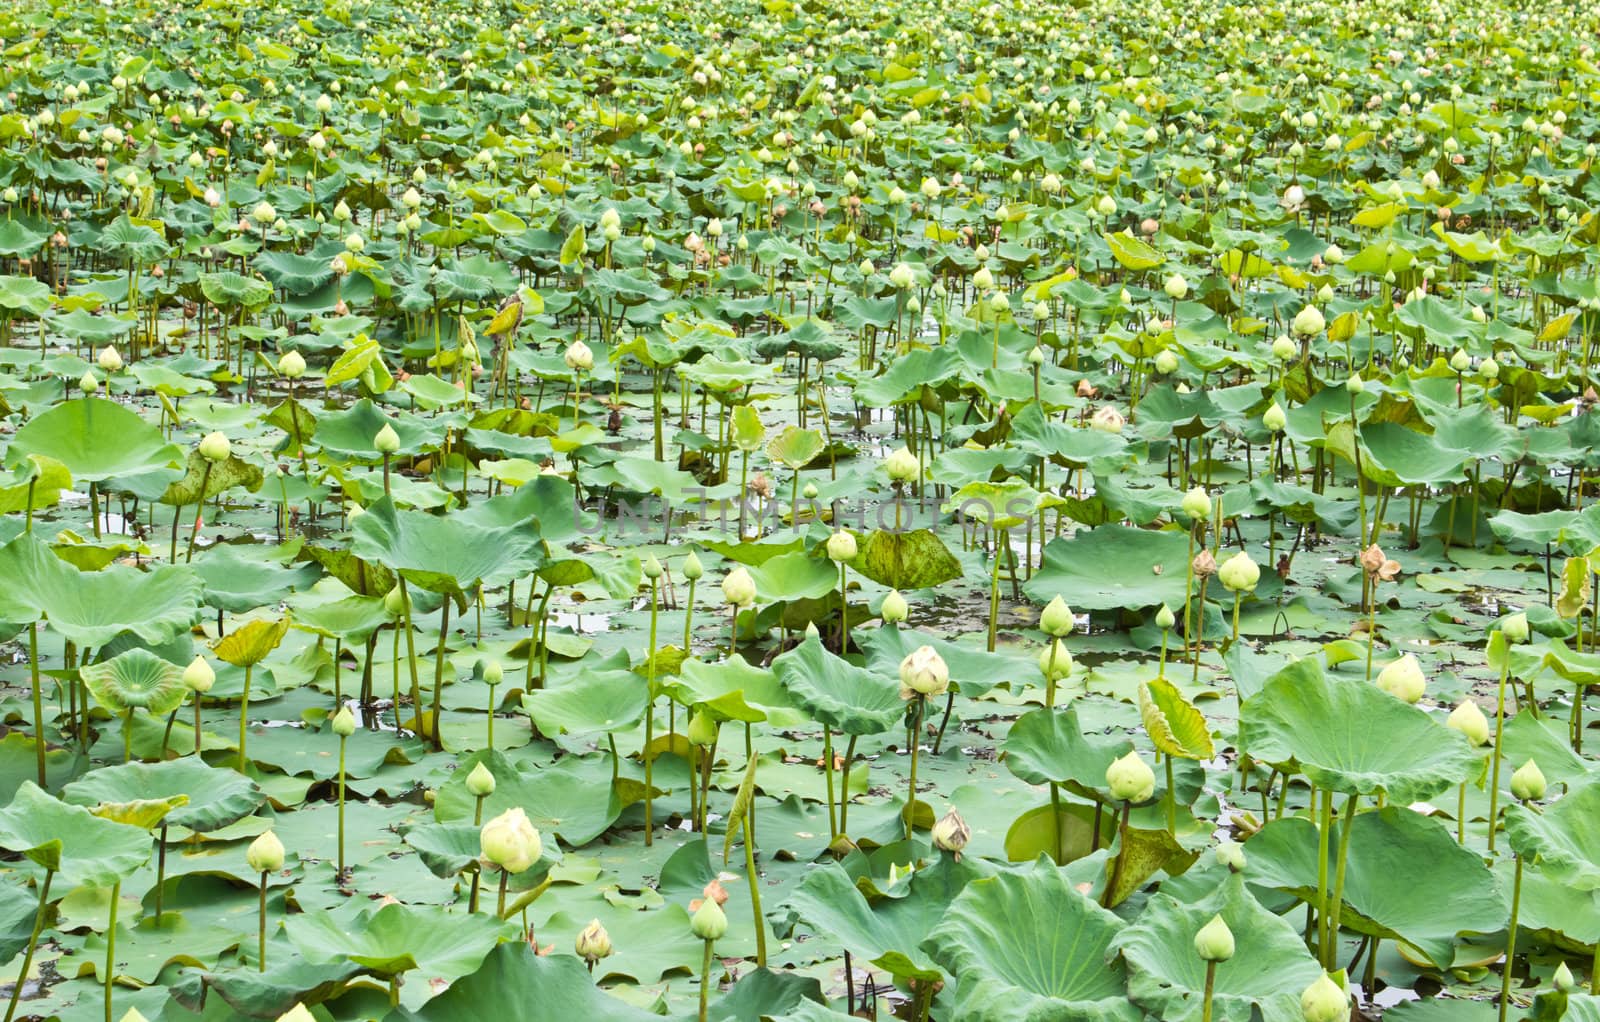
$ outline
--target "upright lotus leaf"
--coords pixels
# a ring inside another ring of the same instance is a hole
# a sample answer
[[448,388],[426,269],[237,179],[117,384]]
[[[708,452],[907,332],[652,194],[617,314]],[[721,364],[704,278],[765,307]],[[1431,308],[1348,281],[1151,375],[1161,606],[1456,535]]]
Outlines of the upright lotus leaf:
[[469,820],[457,823],[421,823],[408,826],[403,833],[404,841],[412,847],[428,870],[441,879],[449,879],[479,864],[481,852],[481,825],[475,825]]
[[990,653],[981,648],[952,640],[928,631],[892,624],[863,631],[852,637],[868,654],[868,667],[888,678],[897,678],[899,665],[907,655],[923,645],[931,646],[946,661],[952,684],[963,696],[981,696],[997,685],[1008,684],[1015,691],[1038,680],[1039,670],[1035,656],[1010,654],[1003,649]]
[[286,567],[282,562],[297,551],[283,548],[224,543],[207,550],[192,566],[205,585],[203,598],[207,605],[233,613],[242,613],[258,607],[277,604],[291,591],[308,587],[320,577],[321,572],[314,563],[301,563]]
[[278,645],[289,629],[290,619],[286,617],[274,619],[255,619],[237,628],[218,641],[213,647],[217,657],[236,667],[252,667],[266,658]]
[[799,471],[818,457],[826,449],[826,441],[820,431],[787,425],[766,444],[766,451],[769,457],[793,471]]
[[638,1009],[598,988],[582,962],[569,954],[540,956],[524,941],[518,940],[498,945],[475,972],[453,983],[448,990],[414,1010],[399,1007],[386,1016],[383,1022],[569,1022],[579,1019],[589,1022],[659,1022],[660,1016]]
[[1105,786],[1105,774],[1111,763],[1131,750],[1133,744],[1126,738],[1084,735],[1075,707],[1064,710],[1038,709],[1019,717],[1009,731],[1001,747],[1005,763],[1012,773],[1027,783],[1038,785],[1058,783],[1079,796],[1097,801],[1105,797],[1099,790]]
[[453,979],[473,973],[500,939],[514,933],[514,927],[491,914],[461,914],[437,906],[393,904],[355,914],[325,910],[288,916],[284,926],[290,942],[308,961],[323,962],[347,959],[382,976],[392,976],[421,968],[429,975]]
[[1187,759],[1210,759],[1215,753],[1209,727],[1200,711],[1185,699],[1177,687],[1162,677],[1140,686],[1139,705],[1142,722],[1155,747],[1164,754]]
[[[1351,828],[1341,924],[1357,932],[1410,943],[1442,969],[1455,959],[1455,940],[1459,934],[1493,933],[1504,927],[1508,909],[1503,892],[1479,854],[1457,844],[1449,830],[1435,819],[1392,805],[1380,811],[1357,814]],[[1316,826],[1306,819],[1285,817],[1270,822],[1247,841],[1245,879],[1255,886],[1276,888],[1315,904],[1319,895],[1319,837]],[[1427,869],[1416,869],[1416,863],[1427,863]]]
[[922,948],[930,933],[951,907],[952,901],[970,884],[993,871],[971,856],[958,863],[944,855],[936,864],[911,874],[906,892],[894,897],[879,897],[870,901],[842,865],[830,862],[812,869],[787,904],[806,926],[899,979],[943,980],[939,959]]
[[1461,733],[1445,726],[1425,712],[1361,681],[1334,680],[1321,671],[1280,673],[1241,706],[1240,742],[1254,757],[1281,770],[1305,774],[1313,784],[1339,792],[1368,795],[1384,792],[1390,801],[1402,804],[1427,799],[1475,775],[1482,759]]
[[963,570],[960,563],[933,531],[926,529],[903,532],[878,529],[862,538],[857,555],[850,563],[851,567],[870,580],[894,589],[911,590],[933,587],[962,577]]
[[1216,965],[1212,1018],[1219,1022],[1302,1022],[1300,997],[1304,989],[1323,974],[1319,965],[1308,952],[1293,923],[1261,906],[1245,887],[1243,877],[1235,873],[1211,895],[1189,904],[1157,892],[1135,921],[1119,934],[1114,945],[1128,968],[1128,995],[1143,1009],[1166,1022],[1200,1022],[1208,964],[1194,952],[1195,934],[1218,914],[1236,938],[1233,957]]
[[260,490],[265,478],[262,468],[234,454],[219,462],[209,462],[197,448],[190,451],[183,476],[169,484],[159,498],[159,503],[180,508],[213,498],[234,487],[241,487],[252,493]]
[[114,713],[123,713],[142,707],[154,716],[161,716],[171,712],[183,703],[188,691],[183,682],[184,668],[172,663],[143,648],[134,648],[104,661],[83,666],[79,670],[80,677],[101,706]]
[[719,719],[769,723],[776,728],[799,728],[809,723],[811,718],[797,706],[774,671],[749,664],[742,655],[737,654],[715,663],[692,658],[684,660],[677,674],[666,681],[662,689],[674,700],[686,707],[702,706]]
[[1081,530],[1070,537],[1053,539],[1045,546],[1042,565],[1023,587],[1028,597],[1042,604],[1057,594],[1070,594],[1073,607],[1083,610],[1135,609],[1163,604],[1181,608],[1184,603],[1189,543],[1185,532],[1139,529],[1118,525],[1106,525],[1090,530]]
[[66,465],[76,480],[98,482],[109,478],[172,469],[174,479],[182,474],[177,467],[185,460],[182,448],[166,441],[159,430],[130,408],[112,401],[92,396],[62,402],[30,420],[17,431],[7,451],[7,462],[14,464],[20,455],[35,454],[50,457]]
[[789,694],[818,721],[832,729],[853,735],[875,734],[887,730],[904,715],[904,702],[900,699],[897,679],[857,667],[827,651],[818,637],[811,637],[773,662],[773,670]]
[[1591,591],[1591,565],[1589,557],[1569,557],[1563,566],[1561,590],[1556,600],[1555,606],[1559,615],[1564,618],[1576,618],[1590,601]]
[[76,886],[111,887],[130,876],[149,859],[153,848],[146,830],[100,818],[87,809],[57,800],[29,781],[23,781],[11,803],[0,812],[0,849],[19,853],[44,869],[56,871],[58,888],[64,892]]
[[142,799],[167,799],[184,795],[188,800],[171,811],[163,820],[168,826],[181,827],[199,833],[208,833],[232,824],[258,810],[267,796],[254,782],[236,772],[213,767],[195,757],[187,756],[158,763],[133,763],[103,767],[85,774],[62,788],[62,798],[69,803],[89,807],[130,803]]
[[1600,890],[1600,786],[1600,780],[1590,780],[1570,788],[1566,795],[1538,811],[1520,804],[1507,806],[1506,829],[1513,847],[1519,855],[1539,864],[1541,871],[1578,891]]
[[956,978],[956,1016],[969,1022],[1137,1022],[1145,1016],[1127,1000],[1125,967],[1113,955],[1113,944],[1124,923],[1074,888],[1064,871],[1042,862],[1027,872],[1002,874],[972,883],[957,897],[925,942],[935,960]]
[[631,670],[602,670],[587,672],[564,683],[523,693],[523,706],[544,735],[568,734],[576,736],[608,733],[631,729],[642,720],[647,702],[647,683]]
[[338,638],[351,645],[364,643],[372,634],[393,620],[382,598],[374,596],[351,595],[340,599],[298,607],[294,617],[294,627],[332,638]]
[[347,960],[323,963],[311,963],[298,956],[282,956],[281,960],[269,957],[265,972],[254,969],[220,969],[211,973],[195,967],[183,970],[169,988],[173,1002],[197,1014],[205,1010],[212,993],[234,1011],[233,1018],[270,1021],[282,1017],[297,1005],[314,1006],[346,988],[346,984],[367,970]]
[[442,441],[443,429],[409,413],[384,411],[368,399],[363,398],[342,411],[322,415],[317,418],[314,444],[325,452],[349,459],[373,462],[381,460],[382,454],[374,445],[376,436],[385,425],[391,426],[400,439],[399,451],[405,454],[416,453]]
[[473,766],[483,763],[496,779],[496,789],[483,801],[483,819],[489,819],[511,808],[522,808],[542,836],[547,857],[555,850],[555,836],[574,848],[590,843],[614,823],[624,807],[611,785],[609,765],[590,758],[568,757],[552,766],[539,767],[527,760],[513,760],[499,749],[480,751],[462,758],[448,780],[439,786],[434,803],[434,817],[441,824],[473,820],[476,801],[465,784]]
[[402,574],[409,582],[432,591],[452,595],[464,607],[464,592],[481,582],[488,589],[534,571],[544,560],[543,544],[537,532],[526,525],[486,528],[465,522],[458,517],[399,510],[387,496],[374,503],[351,527],[355,537],[351,548],[357,556],[378,561]]
[[32,930],[32,925],[37,909],[37,897],[31,894],[21,883],[7,882],[0,886],[0,959],[9,962],[25,949],[29,943]]
[[8,581],[0,595],[0,620],[25,623],[46,616],[52,629],[83,649],[101,647],[127,631],[150,645],[161,645],[189,627],[198,612],[200,584],[194,573],[182,565],[165,565],[145,571],[119,565],[97,572],[81,573],[61,559],[33,534],[22,534],[0,549],[0,576]]

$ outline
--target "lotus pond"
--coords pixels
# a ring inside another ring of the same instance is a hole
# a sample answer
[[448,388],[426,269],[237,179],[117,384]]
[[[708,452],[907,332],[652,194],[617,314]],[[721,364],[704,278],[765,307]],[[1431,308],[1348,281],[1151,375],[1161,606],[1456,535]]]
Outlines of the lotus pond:
[[1600,1021],[1600,588],[1600,412],[1590,364],[1600,315],[1597,8],[1573,3],[935,3],[930,0],[268,4],[22,0],[0,18],[0,994],[12,1019],[566,1022],[577,1019],[1295,1022]]

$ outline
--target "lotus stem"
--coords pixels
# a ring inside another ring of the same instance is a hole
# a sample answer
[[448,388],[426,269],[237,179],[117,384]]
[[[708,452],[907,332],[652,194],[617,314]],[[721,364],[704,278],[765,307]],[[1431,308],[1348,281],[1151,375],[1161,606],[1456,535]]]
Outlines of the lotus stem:
[[1191,684],[1198,684],[1198,673],[1203,642],[1205,597],[1209,576],[1203,576],[1200,583],[1198,607],[1196,614],[1195,641]]
[[[195,524],[191,531],[186,550],[185,563],[191,562],[197,536],[202,520],[208,483],[213,463],[207,458],[202,473]],[[99,537],[98,522],[98,514],[96,511],[96,537]],[[91,495],[95,492],[91,485]]]
[[43,723],[42,692],[38,648],[38,626],[36,621],[29,624],[29,656],[31,680],[31,693],[34,721],[34,738],[37,780],[38,785],[42,788],[46,788],[46,747]]
[[259,881],[258,922],[258,972],[264,972],[266,967],[265,951],[266,945],[266,922],[267,906],[268,872],[262,870]]
[[644,760],[644,787],[645,839],[647,847],[653,843],[653,759],[652,748],[654,737],[654,701],[656,694],[657,628],[659,607],[658,598],[658,580],[653,577],[650,581],[650,630],[648,651],[647,684],[647,702],[645,714],[645,741],[642,756]]
[[[1166,812],[1168,829],[1172,834],[1176,835],[1176,795],[1174,777],[1174,756],[1167,754],[1163,758],[1167,791]],[[1266,817],[1265,809],[1262,816]]]
[[[433,717],[430,730],[435,751],[442,750],[442,690],[451,597],[447,594],[441,605],[441,617],[438,642],[435,653],[435,672],[433,692]],[[421,710],[418,706],[419,724]]]
[[753,920],[756,933],[757,951],[757,967],[765,968],[767,959],[765,933],[760,897],[760,878],[757,872],[754,857],[755,838],[753,813],[747,809],[743,819],[743,838],[747,876],[751,893]]
[[249,694],[252,675],[253,665],[246,665],[244,669],[245,673],[243,692],[240,708],[239,736],[236,768],[240,773],[244,773],[246,766],[246,748]]
[[194,695],[194,714],[195,718],[194,731],[194,754],[197,758],[201,754],[202,737],[201,739],[202,719],[201,694],[197,692]]
[[38,904],[34,925],[28,942],[20,971],[14,985],[3,1022],[12,1022],[31,964],[42,929],[47,908],[49,891],[54,874],[54,870],[47,870],[41,884]]
[[131,726],[134,708],[130,706],[124,712],[122,732],[124,751],[124,765],[128,764],[132,759],[131,748],[132,741]]
[[1114,901],[1116,889],[1119,885],[1127,852],[1127,838],[1131,808],[1131,801],[1123,800],[1118,829],[1118,852],[1113,861],[1111,872],[1101,898],[1102,907],[1109,909]]
[[[1329,868],[1330,841],[1332,825],[1332,790],[1323,793],[1320,802],[1321,815],[1318,825],[1318,861],[1317,940],[1319,958],[1325,966],[1329,959],[1326,929],[1328,918]],[[1316,816],[1317,789],[1312,787],[1313,804],[1312,815]]]
[[[1331,971],[1335,963],[1349,846],[1356,806],[1360,796],[1352,792],[1347,798],[1341,828],[1335,877],[1329,908],[1327,959],[1327,970]],[[1331,819],[1332,800],[1330,792],[1329,801]]]
[[839,832],[848,836],[847,816],[850,799],[848,790],[851,767],[854,761],[855,751],[858,736],[852,734],[847,744],[844,765],[841,777],[840,811]]
[[1510,1001],[1510,988],[1515,962],[1515,953],[1524,861],[1522,856],[1514,854],[1514,874],[1513,895],[1507,940],[1506,958],[1502,976],[1502,985],[1498,1013],[1498,1022],[1505,1022]]
[[699,994],[698,1013],[698,1022],[706,1022],[709,996],[709,976],[712,962],[714,941],[705,940],[704,945]]
[[841,600],[841,626],[839,650],[841,656],[847,655],[849,643],[848,611],[846,569],[842,560],[839,564],[839,589]]
[[339,741],[338,790],[338,835],[337,839],[338,851],[338,881],[342,882],[346,872],[345,847],[346,764],[346,748],[347,738],[341,734]]
[[1242,599],[1242,591],[1236,591],[1234,594],[1234,604],[1232,614],[1232,642],[1237,644],[1239,636],[1239,624],[1240,610]]
[[113,1022],[113,990],[115,975],[115,944],[118,904],[120,900],[120,881],[112,886],[107,932],[104,986],[104,1022]]
[[916,781],[918,754],[922,729],[922,722],[925,709],[926,696],[918,693],[915,704],[910,753],[911,757],[908,791],[908,800],[905,811],[906,839],[909,843],[913,838],[916,797]]
[[1207,961],[1202,1011],[1202,1022],[1212,1022],[1213,1012],[1214,983],[1217,961]]
[[1502,755],[1502,739],[1504,727],[1505,707],[1505,697],[1510,665],[1508,652],[1502,667],[1498,685],[1491,773],[1490,800],[1488,819],[1488,851],[1491,857],[1494,856],[1498,824],[1499,783]]
[[505,918],[506,905],[505,906],[509,874],[506,870],[501,870],[500,875],[498,889],[498,897],[497,914],[501,919]]

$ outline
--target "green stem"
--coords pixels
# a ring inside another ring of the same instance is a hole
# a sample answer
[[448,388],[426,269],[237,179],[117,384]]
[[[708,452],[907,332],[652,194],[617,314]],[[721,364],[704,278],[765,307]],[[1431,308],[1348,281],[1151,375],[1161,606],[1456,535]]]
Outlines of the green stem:
[[1213,1012],[1214,982],[1217,963],[1213,961],[1207,961],[1202,1012],[1202,1022],[1212,1022]]
[[658,579],[650,579],[651,610],[648,655],[646,726],[645,747],[643,752],[645,775],[645,811],[646,846],[653,844],[652,747],[654,734],[654,701],[656,694],[655,676],[656,672],[657,632],[659,606],[658,601]]
[[120,900],[120,881],[112,887],[107,931],[104,985],[104,1022],[113,1022],[113,988],[115,976],[115,944],[118,904]]
[[1495,850],[1498,823],[1499,782],[1502,756],[1502,736],[1504,728],[1505,704],[1505,695],[1509,672],[1509,650],[1502,668],[1498,686],[1491,774],[1490,801],[1488,817],[1488,851],[1492,857]]
[[[1330,838],[1332,825],[1332,792],[1323,792],[1321,803],[1321,816],[1318,828],[1318,934],[1317,941],[1319,956],[1325,964],[1328,960],[1326,928],[1328,917],[1328,895]],[[1312,795],[1315,800],[1316,790],[1313,786]]]
[[48,903],[48,895],[55,871],[47,870],[41,887],[34,925],[28,942],[20,971],[16,980],[3,1022],[12,1022],[18,1003],[30,969],[33,957],[43,925]]
[[757,949],[757,967],[765,968],[767,959],[765,933],[760,897],[760,878],[757,872],[754,857],[754,848],[755,842],[753,813],[746,811],[743,820],[743,839],[748,882],[751,894],[753,918],[756,933]]
[[435,671],[433,699],[432,740],[436,751],[442,750],[442,688],[451,598],[447,595],[441,604],[441,617],[438,642],[435,658]]
[[[1355,811],[1359,796],[1353,792],[1347,798],[1341,826],[1335,879],[1332,893],[1328,926],[1327,971],[1332,971],[1335,962],[1349,845]],[[1331,808],[1332,799],[1330,795],[1329,802]]]
[[840,834],[848,834],[847,817],[850,800],[848,789],[851,769],[854,761],[856,744],[858,736],[852,734],[847,744],[844,766],[841,776],[840,812],[839,829]]
[[709,977],[713,955],[713,941],[705,940],[704,947],[699,994],[698,1015],[699,1022],[706,1022],[709,996]]
[[824,725],[823,763],[824,767],[827,806],[830,826],[830,839],[837,838],[840,832],[838,826],[834,795],[833,759],[831,727]]
[[1510,988],[1513,974],[1523,870],[1523,857],[1514,855],[1515,862],[1513,896],[1507,941],[1505,964],[1503,970],[1501,995],[1498,1013],[1498,1022],[1505,1022],[1510,1001]]
[[29,623],[29,655],[31,679],[31,691],[34,721],[34,735],[37,781],[40,788],[46,788],[46,747],[43,725],[42,690],[39,666],[37,621]]
[[258,972],[264,972],[266,967],[265,955],[268,873],[264,870],[260,875],[258,911]]
[[203,471],[197,506],[197,513],[195,525],[192,529],[187,546],[185,561],[187,563],[191,562],[197,536],[203,514],[206,497],[206,490],[213,463],[207,458]]
[[498,888],[498,897],[497,916],[502,919],[505,918],[505,905],[509,875],[505,870],[501,870]]
[[[1112,864],[1111,872],[1101,898],[1101,906],[1108,909],[1112,906],[1116,890],[1119,885],[1127,852],[1127,838],[1131,808],[1131,802],[1124,799],[1118,829],[1118,852]],[[1096,813],[1100,808],[1096,806]]]
[[919,694],[916,698],[916,707],[912,731],[908,802],[905,811],[906,838],[909,843],[913,838],[915,812],[917,763],[926,697]]
[[338,877],[341,882],[346,871],[345,854],[345,815],[346,793],[346,738],[341,735],[339,745],[338,806]]
[[252,675],[253,665],[246,665],[243,692],[241,700],[238,749],[237,756],[237,770],[241,773],[245,773],[246,761],[246,746],[249,694]]

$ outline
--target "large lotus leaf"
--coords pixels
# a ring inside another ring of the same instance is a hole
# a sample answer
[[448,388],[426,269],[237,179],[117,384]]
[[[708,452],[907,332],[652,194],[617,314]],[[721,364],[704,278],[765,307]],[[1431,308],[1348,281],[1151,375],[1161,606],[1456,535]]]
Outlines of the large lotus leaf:
[[521,807],[549,845],[552,834],[574,847],[585,845],[603,833],[620,815],[623,805],[610,784],[609,766],[596,760],[580,761],[574,756],[540,769],[527,762],[515,763],[499,750],[484,750],[462,759],[448,781],[439,787],[434,804],[435,818],[442,823],[472,820],[476,801],[466,788],[466,778],[477,763],[483,762],[496,779],[496,790],[483,801],[483,819],[488,820],[510,808]]
[[30,938],[37,905],[37,896],[18,883],[8,882],[0,886],[0,957],[9,962],[25,948]]
[[749,664],[740,654],[714,663],[693,658],[685,659],[677,673],[662,687],[669,696],[684,706],[701,706],[719,719],[753,722],[766,721],[776,728],[803,727],[811,721],[805,712],[797,707],[774,671]]
[[472,914],[450,913],[440,906],[393,904],[357,914],[323,911],[290,916],[283,924],[290,941],[307,960],[315,962],[335,961],[344,958],[384,976],[421,968],[429,975],[453,979],[472,973],[501,937],[512,934],[513,926],[485,913]]
[[301,563],[292,567],[283,566],[283,553],[277,548],[226,543],[207,551],[193,566],[205,586],[203,598],[208,605],[233,613],[242,613],[258,607],[278,603],[292,590],[306,588],[322,575],[316,564]]
[[[419,857],[430,872],[442,879],[449,879],[479,863],[481,852],[481,827],[468,820],[460,823],[422,823],[407,827],[403,834],[405,842],[417,851]],[[547,844],[540,859],[529,870],[536,875],[545,873],[558,859]]]
[[1466,458],[1462,452],[1446,449],[1429,435],[1396,423],[1380,422],[1367,424],[1362,431],[1362,441],[1368,457],[1363,461],[1363,472],[1368,478],[1385,486],[1432,485],[1454,481],[1463,477]]
[[750,567],[749,572],[756,585],[757,599],[763,603],[825,598],[838,590],[838,573],[831,561],[798,551],[772,557],[761,563]]
[[342,989],[347,982],[366,970],[348,960],[313,964],[298,956],[273,956],[269,954],[266,971],[258,971],[254,968],[207,972],[200,969],[185,969],[170,987],[172,1000],[191,1011],[199,1013],[206,1004],[208,993],[213,993],[235,1012],[234,1018],[276,1020],[298,1005],[316,1005]]
[[44,315],[50,307],[50,289],[47,284],[30,276],[0,275],[0,308],[12,312],[19,312],[36,317]]
[[1076,708],[1063,710],[1037,709],[1017,719],[1004,740],[1002,751],[1006,765],[1017,777],[1031,784],[1061,783],[1083,797],[1098,800],[1104,797],[1096,791],[1104,787],[1106,771],[1113,761],[1131,750],[1133,744],[1126,738],[1086,735],[1082,732]]
[[1303,772],[1316,786],[1363,794],[1386,793],[1390,801],[1403,804],[1428,798],[1476,774],[1481,759],[1462,734],[1436,721],[1425,712],[1361,681],[1336,681],[1320,671],[1281,672],[1242,705],[1240,717],[1240,742],[1255,758],[1289,772]]
[[651,1022],[660,1018],[599,990],[581,960],[570,955],[539,956],[526,942],[517,941],[500,945],[489,953],[478,970],[452,984],[447,991],[414,1011],[400,1007],[386,1017],[385,1022],[574,1022]]
[[[1127,449],[1127,442],[1121,436],[1098,430],[1073,426],[1046,419],[1037,403],[1030,402],[1011,420],[1012,439],[1018,449],[1076,468],[1086,467],[1093,459],[1115,455]],[[1148,409],[1141,403],[1141,419]]]
[[921,646],[929,645],[944,659],[949,670],[952,685],[964,696],[981,696],[996,685],[1010,684],[1014,692],[1038,681],[1039,671],[1035,657],[1010,654],[1002,650],[993,653],[931,633],[893,624],[852,634],[852,641],[862,646],[868,654],[868,667],[890,678],[898,678],[899,665],[905,657]]
[[827,651],[818,637],[811,637],[774,661],[773,670],[788,693],[818,721],[835,730],[854,735],[874,734],[887,730],[904,715],[904,703],[900,698],[897,678],[857,667]]
[[[348,550],[308,545],[303,548],[304,556],[320,565],[328,573],[357,595],[382,599],[397,583],[392,571],[377,562],[359,557]],[[413,593],[413,603],[418,610],[423,607],[422,599]]]
[[264,660],[278,645],[288,630],[290,622],[288,618],[272,619],[255,619],[235,629],[226,635],[213,646],[218,659],[237,667],[252,666]]
[[25,623],[43,616],[48,618],[52,629],[82,648],[99,648],[127,631],[150,645],[161,645],[190,626],[196,616],[201,588],[197,576],[185,566],[165,565],[145,571],[116,565],[99,572],[81,573],[62,560],[33,534],[22,534],[0,549],[0,577],[8,581],[0,590],[0,620]]
[[293,622],[295,627],[330,637],[337,637],[352,645],[365,642],[372,633],[393,621],[383,599],[375,596],[352,595],[344,598],[297,608]]
[[553,736],[557,734],[582,735],[608,733],[632,728],[643,718],[648,696],[648,682],[631,670],[588,671],[562,684],[524,693],[523,704],[542,734]]
[[870,902],[843,866],[832,862],[813,868],[787,904],[812,931],[825,936],[899,979],[942,980],[937,954],[932,956],[921,947],[931,931],[951,907],[952,901],[971,883],[989,874],[990,869],[969,856],[958,863],[944,855],[934,866],[912,873],[908,889],[902,896],[878,898]]
[[196,449],[189,453],[183,477],[169,484],[159,498],[159,503],[179,507],[199,503],[202,498],[202,484],[204,484],[204,499],[208,500],[236,486],[240,486],[250,492],[257,492],[263,484],[264,474],[261,468],[235,455],[219,462],[210,462]]
[[172,468],[174,478],[182,473],[175,470],[185,457],[180,447],[165,440],[160,431],[134,411],[115,402],[95,397],[84,397],[60,403],[26,423],[14,436],[7,453],[8,462],[14,464],[20,455],[40,454],[65,463],[75,479],[95,483],[116,476],[131,475]]
[[969,884],[925,941],[936,960],[957,978],[957,1016],[968,1022],[1138,1022],[1143,1016],[1127,999],[1124,965],[1114,958],[1112,945],[1123,925],[1121,920],[1075,889],[1063,870],[1043,863],[1028,872],[999,875]]
[[1300,995],[1322,973],[1293,924],[1260,905],[1246,889],[1241,875],[1232,875],[1218,890],[1190,904],[1158,892],[1132,924],[1114,942],[1129,970],[1129,994],[1137,1004],[1167,1022],[1199,1022],[1208,966],[1194,951],[1195,935],[1218,914],[1236,937],[1233,957],[1217,965],[1214,978],[1213,1018],[1218,1022],[1301,1022]]
[[1182,531],[1157,531],[1113,525],[1078,532],[1069,538],[1052,539],[1045,547],[1042,564],[1023,588],[1030,598],[1042,604],[1060,593],[1080,610],[1104,610],[1167,605],[1181,608],[1184,602],[1189,542]]
[[1566,795],[1538,812],[1521,805],[1507,806],[1506,831],[1517,854],[1538,862],[1542,871],[1579,891],[1600,890],[1600,792],[1600,780],[1592,780],[1570,789]]
[[45,869],[57,871],[62,892],[83,885],[109,888],[131,875],[150,858],[153,846],[145,830],[103,819],[84,808],[57,800],[29,781],[24,781],[10,804],[0,812],[0,847],[23,855]]
[[[1442,967],[1454,961],[1454,939],[1461,933],[1493,933],[1504,926],[1508,909],[1499,886],[1479,855],[1460,846],[1440,822],[1407,809],[1391,806],[1379,811],[1358,814],[1352,826],[1346,869],[1344,925],[1358,932],[1405,940]],[[1278,888],[1313,903],[1318,897],[1318,830],[1309,820],[1287,817],[1269,823],[1246,843],[1246,878],[1254,885]],[[1427,869],[1416,869],[1416,863],[1427,863]]]
[[381,460],[382,454],[375,447],[375,438],[385,424],[391,426],[400,440],[399,452],[412,455],[442,440],[442,428],[438,429],[418,417],[404,413],[386,413],[369,400],[363,398],[342,411],[319,416],[313,442],[326,452],[352,459],[371,461]]
[[790,425],[784,427],[765,447],[769,457],[793,470],[799,470],[807,465],[823,452],[826,446],[825,438],[819,431]]
[[142,648],[134,648],[109,659],[81,667],[78,674],[101,706],[115,714],[141,707],[154,715],[165,715],[182,704],[188,691],[183,682],[184,669]]
[[537,533],[528,523],[520,527],[483,528],[454,517],[400,510],[386,497],[374,503],[353,525],[353,553],[399,571],[408,581],[431,591],[452,594],[463,592],[481,581],[488,589],[534,571],[544,560],[544,547]]
[[98,768],[63,787],[62,796],[67,802],[89,807],[130,803],[142,799],[162,799],[182,795],[187,796],[187,803],[176,808],[164,819],[166,824],[202,833],[219,830],[251,814],[265,801],[266,795],[253,781],[235,771],[215,768],[192,756],[156,763],[131,763]]
[[962,577],[962,568],[960,563],[931,530],[924,529],[907,532],[897,532],[879,529],[863,537],[856,557],[850,563],[851,567],[870,580],[894,589],[911,590],[932,587]]

